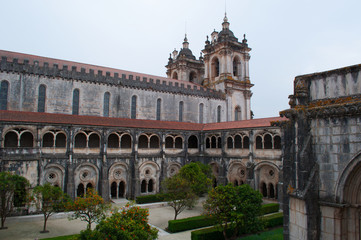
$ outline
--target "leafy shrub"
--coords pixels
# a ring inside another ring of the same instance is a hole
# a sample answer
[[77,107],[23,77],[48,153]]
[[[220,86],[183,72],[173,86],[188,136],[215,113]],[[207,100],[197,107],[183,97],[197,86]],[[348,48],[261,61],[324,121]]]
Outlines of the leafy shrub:
[[268,203],[270,204],[266,204],[262,205],[261,210],[261,215],[269,214],[270,213],[274,213],[279,211],[279,204],[277,203]]
[[205,216],[195,216],[197,217],[184,218],[186,219],[172,220],[168,221],[168,230],[173,233],[183,231],[190,230],[203,227],[211,226],[215,224],[217,224],[216,223],[215,219]]
[[165,201],[166,195],[167,194],[160,193],[158,194],[157,194],[141,196],[136,197],[136,203],[139,204],[152,203],[157,202],[161,202]]
[[152,240],[157,239],[158,234],[158,230],[151,227],[148,223],[148,209],[143,209],[137,206],[131,206],[128,204],[121,210],[117,210],[110,216],[100,222],[93,231],[89,230],[81,231],[79,239],[84,240],[148,240]]

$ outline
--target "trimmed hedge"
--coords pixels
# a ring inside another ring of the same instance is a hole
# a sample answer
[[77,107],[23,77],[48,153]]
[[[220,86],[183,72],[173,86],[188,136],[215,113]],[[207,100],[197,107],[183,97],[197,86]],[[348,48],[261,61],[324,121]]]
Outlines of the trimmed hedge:
[[182,219],[176,220],[169,220],[168,223],[168,231],[172,232],[173,233],[183,231],[190,230],[203,227],[212,226],[216,224],[215,218],[211,218],[207,216],[199,216]]
[[[168,230],[173,233],[183,231],[190,230],[203,227],[211,226],[216,224],[216,221],[206,216],[196,216],[198,217],[194,217],[176,220],[172,220],[168,221]],[[279,204],[277,203],[272,203],[268,204],[265,204],[261,206],[261,215],[269,214],[271,213],[278,212],[279,210]]]
[[[191,239],[194,240],[224,240],[223,234],[219,228],[215,227],[205,229],[197,230],[191,232]],[[262,218],[265,225],[266,229],[267,228],[283,225],[283,214],[284,213],[281,212],[277,213],[271,214]],[[232,233],[232,229],[227,230],[227,235],[231,236],[229,235]]]
[[279,212],[277,213],[265,216],[263,218],[265,228],[270,228],[283,225],[283,212]]
[[158,193],[160,194],[157,194],[141,196],[136,197],[136,203],[139,204],[152,203],[157,202],[161,202],[165,201],[166,195],[167,194]]
[[261,214],[259,215],[264,215],[272,213],[278,212],[279,210],[280,205],[277,203],[268,203],[270,204],[265,204],[261,206]]

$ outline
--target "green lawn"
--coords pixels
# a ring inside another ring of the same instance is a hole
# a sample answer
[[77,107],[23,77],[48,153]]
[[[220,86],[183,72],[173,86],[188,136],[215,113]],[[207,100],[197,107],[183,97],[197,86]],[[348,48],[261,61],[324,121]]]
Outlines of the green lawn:
[[46,238],[40,240],[72,240],[76,238],[73,238],[77,236],[80,234],[77,234],[73,235],[62,236],[51,238]]
[[283,240],[283,227],[281,227],[265,232],[261,232],[263,233],[248,236],[239,238],[238,240]]

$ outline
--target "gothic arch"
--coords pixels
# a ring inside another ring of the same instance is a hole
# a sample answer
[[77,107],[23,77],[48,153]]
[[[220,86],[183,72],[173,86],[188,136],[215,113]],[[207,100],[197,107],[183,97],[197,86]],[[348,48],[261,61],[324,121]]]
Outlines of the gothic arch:
[[108,173],[109,183],[109,187],[110,187],[109,191],[111,194],[111,198],[122,198],[126,197],[127,190],[128,184],[128,168],[127,164],[117,162],[119,163],[114,163],[109,169]]
[[277,199],[278,197],[277,191],[278,192],[279,172],[280,170],[278,166],[271,162],[265,161],[262,162],[257,164],[256,163],[254,171],[255,170],[256,189],[258,189],[262,193],[264,197]]
[[141,186],[141,194],[153,194],[159,191],[159,181],[160,167],[154,162],[148,161],[143,163],[139,166],[139,177]]
[[99,172],[98,168],[93,164],[89,163],[85,163],[78,165],[74,172],[74,180],[76,191],[76,195],[74,196],[81,196],[80,191],[77,191],[82,188],[83,190],[82,194],[84,195],[86,193],[87,187],[91,186],[96,189],[97,189],[98,186]]
[[[234,161],[232,162],[231,162],[228,168],[227,179],[229,183],[233,183],[235,185],[241,185],[241,184],[246,182],[247,175],[246,172],[246,167],[242,162],[238,161]],[[237,184],[234,183],[238,182],[237,183]]]
[[57,186],[61,188],[62,189],[64,189],[64,185],[65,169],[64,167],[58,164],[48,164],[44,169],[42,180],[41,179],[42,184],[49,183],[55,186]]
[[213,176],[212,182],[212,186],[215,187],[218,185],[218,178],[220,174],[220,166],[217,162],[213,161],[209,164],[211,167],[211,168]]
[[181,168],[181,164],[180,164],[177,162],[170,162],[167,169],[167,177],[171,177],[178,173]]

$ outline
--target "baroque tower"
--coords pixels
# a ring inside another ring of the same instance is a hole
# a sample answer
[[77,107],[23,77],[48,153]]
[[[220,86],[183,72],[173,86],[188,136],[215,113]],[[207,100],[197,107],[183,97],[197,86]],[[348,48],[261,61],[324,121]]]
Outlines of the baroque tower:
[[243,120],[250,119],[251,117],[250,99],[252,95],[251,88],[254,85],[250,83],[249,72],[249,61],[250,57],[249,53],[252,49],[248,47],[246,36],[240,43],[229,28],[230,24],[226,15],[222,24],[222,29],[219,33],[215,31],[211,34],[211,41],[209,41],[208,36],[205,43],[205,47],[202,51],[204,54],[204,60],[205,72],[203,85],[207,87],[222,91],[226,94],[227,100],[227,121]]
[[[175,49],[172,54],[170,54],[169,60],[166,66],[167,70],[167,77],[170,78],[201,84],[203,79],[204,71],[204,65],[202,56],[201,55],[198,61],[195,56],[194,56],[189,48],[189,44],[186,34],[185,36],[183,46],[179,52]],[[173,53],[173,58],[172,56]]]

